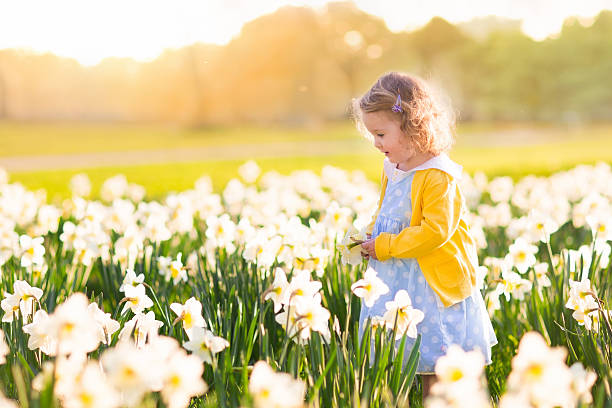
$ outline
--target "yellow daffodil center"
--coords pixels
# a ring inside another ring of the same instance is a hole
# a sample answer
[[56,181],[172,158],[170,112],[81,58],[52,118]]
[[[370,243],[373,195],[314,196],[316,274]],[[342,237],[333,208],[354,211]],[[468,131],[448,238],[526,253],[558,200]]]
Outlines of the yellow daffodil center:
[[543,369],[542,365],[538,363],[535,363],[530,365],[526,371],[526,376],[531,379],[535,380],[539,379],[542,375],[543,373]]
[[463,373],[460,369],[456,368],[454,368],[451,372],[449,378],[450,376],[450,380],[453,382],[460,380],[462,377],[463,379]]
[[170,377],[170,381],[171,386],[176,387],[177,387],[180,385],[181,381],[180,375],[174,374]]
[[122,377],[126,380],[132,380],[136,377],[136,373],[134,369],[131,367],[127,366],[123,368],[122,373]]
[[75,326],[73,323],[69,322],[64,324],[61,329],[61,337],[68,335],[72,332]]
[[94,400],[92,394],[87,392],[82,392],[79,396],[79,398],[83,406],[91,406]]
[[185,316],[184,314],[183,319],[185,327],[189,328],[192,327],[193,323],[193,319],[191,314],[189,313],[185,313]]

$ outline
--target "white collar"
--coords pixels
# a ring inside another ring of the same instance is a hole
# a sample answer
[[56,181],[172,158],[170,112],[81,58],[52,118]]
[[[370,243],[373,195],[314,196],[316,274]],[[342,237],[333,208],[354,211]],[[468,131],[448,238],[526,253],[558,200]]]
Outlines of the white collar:
[[456,180],[461,178],[463,167],[450,159],[446,153],[441,153],[441,154],[430,159],[418,166],[406,171],[397,169],[396,164],[392,163],[385,156],[384,163],[384,172],[388,179],[393,181],[397,181],[414,172],[420,170],[435,168],[445,172]]

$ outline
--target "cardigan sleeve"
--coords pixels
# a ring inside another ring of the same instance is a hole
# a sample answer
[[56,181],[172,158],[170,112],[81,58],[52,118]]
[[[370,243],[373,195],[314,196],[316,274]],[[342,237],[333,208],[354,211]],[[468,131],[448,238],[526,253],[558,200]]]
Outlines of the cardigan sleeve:
[[457,190],[458,188],[450,175],[440,170],[432,169],[425,177],[422,188],[422,219],[420,225],[408,226],[397,234],[382,233],[375,239],[375,250],[378,260],[385,261],[391,257],[402,258],[417,258],[427,254],[441,246],[449,240],[458,227],[461,215],[461,198]]
[[385,193],[387,182],[387,178],[383,170],[381,181],[381,191],[378,203],[378,205],[377,209],[372,218],[372,220],[366,229],[366,233],[370,235],[372,234],[374,225],[379,213],[381,206]]

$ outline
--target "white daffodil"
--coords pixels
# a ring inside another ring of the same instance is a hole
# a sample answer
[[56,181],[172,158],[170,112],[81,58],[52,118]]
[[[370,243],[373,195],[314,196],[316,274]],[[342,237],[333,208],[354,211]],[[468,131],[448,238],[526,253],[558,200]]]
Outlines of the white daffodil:
[[38,310],[33,317],[33,322],[23,326],[23,331],[29,335],[28,344],[28,349],[33,350],[40,349],[45,355],[55,355],[57,351],[57,338],[49,334],[49,316],[45,310]]
[[557,231],[560,226],[550,215],[536,209],[532,209],[529,213],[527,221],[527,234],[531,242],[538,242],[536,241],[547,242],[550,240],[550,235]]
[[289,284],[284,292],[284,298],[282,302],[284,304],[294,305],[305,299],[308,300],[312,298],[316,293],[318,293],[322,286],[321,282],[310,280],[310,272],[306,271],[303,271],[294,276],[289,283]]
[[2,320],[4,322],[12,322],[20,310],[24,323],[33,314],[35,307],[35,303],[38,303],[43,293],[43,291],[39,288],[30,286],[26,281],[18,280],[14,282],[13,287],[14,293],[12,294],[5,291],[5,297],[0,304],[5,313]]
[[577,404],[589,404],[593,402],[591,391],[591,389],[597,378],[597,374],[590,370],[585,369],[581,362],[576,362],[569,368],[572,375],[572,381],[571,388]]
[[96,323],[98,327],[98,338],[101,343],[109,345],[110,343],[110,336],[114,333],[120,328],[120,324],[112,318],[110,313],[106,313],[100,309],[96,302],[94,302],[88,305],[88,311],[91,315],[93,319]]
[[186,269],[181,261],[182,253],[178,253],[176,259],[170,263],[170,267],[169,268],[170,272],[170,276],[173,280],[174,283],[178,283],[180,281],[187,281],[187,274]]
[[612,211],[612,207],[608,206],[607,208],[602,208],[596,212],[592,212],[586,216],[586,222],[591,230],[594,238],[599,241],[603,242],[607,241],[612,240],[612,215],[610,214]]
[[97,362],[91,361],[86,364],[82,372],[77,376],[73,386],[62,399],[62,406],[69,408],[112,408],[120,406],[121,399],[115,388],[110,385],[105,375],[100,366]]
[[64,251],[73,249],[74,242],[79,238],[79,231],[74,223],[70,221],[65,221],[63,224],[62,231],[63,231],[59,238],[63,243],[63,247]]
[[115,347],[107,349],[102,355],[100,360],[106,373],[108,380],[114,387],[118,391],[122,394],[123,403],[128,406],[136,406],[141,400],[145,393],[149,392],[155,384],[160,374],[159,368],[152,365],[149,353],[144,350],[140,350],[132,343],[128,341],[120,341]]
[[33,264],[41,264],[43,261],[43,257],[45,253],[45,249],[43,245],[44,239],[43,237],[39,237],[33,238],[27,235],[20,235],[19,241],[21,252],[21,267],[27,267]]
[[49,316],[49,320],[47,324],[48,335],[52,338],[57,340],[57,351],[61,354],[74,353],[74,354],[91,352],[97,348],[100,341],[98,335],[98,326],[88,310],[89,303],[87,297],[82,293],[72,293],[62,304],[57,306],[53,313]]
[[[191,398],[205,393],[208,387],[202,378],[203,370],[203,363],[195,356],[188,355],[176,345],[174,348],[165,352],[166,357],[163,361],[162,375],[160,376],[161,382],[161,395],[166,405],[170,408],[185,408],[189,405]],[[158,348],[156,343],[151,351],[153,353],[157,353]]]
[[334,235],[339,234],[347,229],[351,225],[352,221],[352,210],[346,207],[342,207],[334,200],[325,211],[325,215],[322,222],[332,231],[335,231]]
[[303,270],[314,271],[318,278],[323,276],[325,269],[329,262],[330,252],[326,249],[319,247],[310,247],[309,252],[308,258],[306,258],[302,268]]
[[5,297],[0,304],[4,312],[2,322],[12,322],[14,318],[18,317],[20,309],[21,298],[18,294],[5,292]]
[[295,306],[287,305],[285,309],[280,313],[276,314],[275,318],[276,322],[280,324],[286,331],[287,335],[293,339],[297,342],[299,342],[303,339],[296,335],[299,333],[299,327],[297,323],[299,316]]
[[373,268],[369,267],[364,274],[364,278],[357,281],[351,287],[351,291],[357,296],[364,299],[364,301],[367,307],[372,307],[376,301],[380,296],[389,292],[389,288],[381,279],[377,277],[377,273]]
[[508,302],[512,296],[513,297],[519,300],[524,299],[524,295],[532,289],[532,282],[526,279],[523,279],[518,273],[511,271],[502,271],[501,282],[497,284],[496,292],[505,296]]
[[[263,268],[267,268],[271,267],[274,263],[280,251],[282,244],[282,238],[277,235],[270,238],[271,239],[266,239],[258,249],[256,256],[256,261],[258,266]],[[245,247],[245,252],[247,249]]]
[[272,299],[274,303],[274,312],[277,313],[281,310],[283,304],[283,300],[287,297],[285,292],[289,284],[287,280],[286,275],[283,269],[278,266],[275,270],[275,275],[274,280],[269,288],[264,292],[263,296],[264,300]]
[[286,373],[276,373],[272,369],[265,361],[258,361],[253,367],[249,383],[249,392],[253,397],[255,408],[298,408],[303,406],[306,389],[306,385],[302,381],[294,379],[292,376]]
[[157,259],[157,265],[159,273],[163,276],[168,280],[171,278],[170,265],[172,261],[172,257],[159,256]]
[[393,330],[396,326],[396,333],[395,340],[400,339],[404,334],[416,339],[417,333],[416,325],[424,319],[424,313],[420,310],[412,308],[410,297],[405,290],[399,290],[396,294],[393,301],[387,302],[385,303],[386,311],[383,316],[388,329]]
[[144,274],[141,273],[137,275],[133,269],[129,268],[126,270],[126,274],[123,280],[122,284],[119,289],[120,292],[125,292],[127,286],[131,286],[136,287],[144,282]]
[[32,384],[33,389],[40,392],[44,388],[50,385],[51,381],[55,381],[53,389],[54,393],[61,401],[68,397],[75,389],[75,385],[84,368],[88,358],[83,353],[73,353],[69,355],[59,355],[52,361],[45,361],[42,365],[42,371],[33,379]]
[[125,340],[132,336],[137,347],[143,347],[147,341],[157,338],[159,329],[163,324],[163,322],[156,320],[155,315],[153,311],[150,311],[145,314],[141,313],[135,314],[135,316],[124,324],[124,326],[119,335],[119,340]]
[[591,288],[591,284],[589,279],[585,279],[581,281],[574,281],[570,279],[569,283],[570,285],[569,297],[565,307],[574,310],[579,310],[587,313],[599,307],[599,306],[596,300],[596,294],[595,290]]
[[551,282],[548,276],[548,267],[549,267],[548,263],[539,263],[534,265],[534,269],[537,285],[538,283],[539,288],[544,287],[551,287]]
[[429,408],[436,407],[479,407],[486,408],[490,407],[488,395],[483,385],[484,366],[485,362],[484,357],[478,349],[466,353],[460,346],[453,344],[449,348],[445,356],[440,357],[436,362],[435,367],[437,382],[432,386],[430,395],[426,400],[425,406]]
[[183,305],[179,303],[172,303],[169,308],[178,316],[175,322],[182,321],[183,327],[190,338],[193,329],[197,327],[206,327],[206,323],[202,315],[202,304],[192,296]]
[[457,383],[467,381],[479,381],[484,371],[484,357],[481,352],[477,350],[468,352],[464,351],[460,346],[453,344],[449,348],[445,356],[440,357],[436,362],[435,367],[436,376],[438,381],[444,383]]
[[122,313],[124,313],[128,310],[132,310],[133,314],[138,314],[143,312],[146,309],[153,306],[153,302],[146,294],[144,285],[140,284],[136,286],[125,286],[125,304],[123,308]]
[[217,247],[224,248],[233,247],[233,243],[235,238],[236,226],[231,220],[228,214],[223,214],[219,217],[213,215],[206,218],[206,222],[207,228],[205,232],[207,239],[212,240],[216,248]]
[[202,327],[194,327],[191,332],[190,340],[184,343],[184,347],[196,355],[203,361],[213,365],[213,356],[229,346],[229,342],[221,337],[216,336],[210,331]]
[[320,333],[323,338],[329,341],[331,335],[328,324],[330,316],[330,312],[321,305],[321,299],[320,294],[317,293],[311,298],[296,303],[296,320],[299,330],[299,335],[302,339],[306,339],[310,338],[310,331],[316,331]]
[[[164,207],[160,211],[149,214],[144,224],[143,230],[144,234],[151,242],[158,243],[166,241],[172,237],[172,234],[168,228],[166,224],[168,220],[168,215]],[[158,207],[160,205],[156,203]]]
[[236,227],[235,235],[235,239],[238,244],[243,245],[251,240],[256,234],[255,229],[250,222],[248,218],[241,218]]
[[506,176],[504,177],[497,177],[490,181],[486,189],[489,193],[492,200],[496,203],[505,202],[509,201],[513,191],[513,187],[514,183],[511,177]]
[[187,408],[192,397],[204,394],[208,388],[207,384],[202,380],[203,367],[202,363],[197,357],[179,353],[175,353],[165,368],[164,384],[161,393],[163,399],[166,405],[170,408]]
[[564,362],[567,354],[566,350],[562,348],[550,348],[538,332],[528,332],[521,339],[516,356],[512,360],[512,369],[507,382],[509,393],[525,394],[532,406],[573,406],[574,398],[571,391],[572,379],[571,372]]
[[509,246],[509,255],[513,265],[514,265],[521,274],[523,274],[531,267],[536,263],[535,255],[538,251],[538,247],[530,244],[524,239],[519,237],[515,241],[514,243]]

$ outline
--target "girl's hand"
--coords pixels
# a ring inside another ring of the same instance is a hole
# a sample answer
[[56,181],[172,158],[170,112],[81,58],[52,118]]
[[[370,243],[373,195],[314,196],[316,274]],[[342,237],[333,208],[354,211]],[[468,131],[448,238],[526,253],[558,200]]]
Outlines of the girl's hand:
[[364,258],[378,260],[376,256],[375,249],[375,239],[370,239],[361,244],[362,249],[361,253]]

